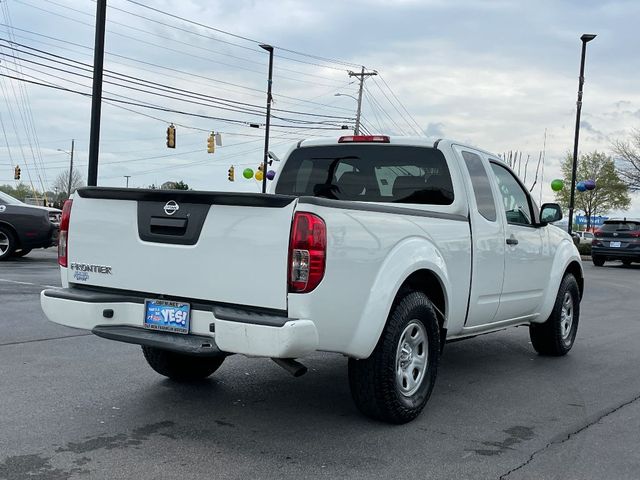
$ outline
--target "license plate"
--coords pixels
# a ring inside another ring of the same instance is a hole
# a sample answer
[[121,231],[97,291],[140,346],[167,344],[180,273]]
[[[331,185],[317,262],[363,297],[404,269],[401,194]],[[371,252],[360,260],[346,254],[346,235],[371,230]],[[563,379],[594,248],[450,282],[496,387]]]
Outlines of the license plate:
[[610,247],[621,247],[621,242],[619,241],[611,241],[610,243]]
[[190,304],[164,300],[153,300],[149,299],[145,301],[145,308],[144,327],[148,329],[164,331],[185,334],[189,334],[190,314]]

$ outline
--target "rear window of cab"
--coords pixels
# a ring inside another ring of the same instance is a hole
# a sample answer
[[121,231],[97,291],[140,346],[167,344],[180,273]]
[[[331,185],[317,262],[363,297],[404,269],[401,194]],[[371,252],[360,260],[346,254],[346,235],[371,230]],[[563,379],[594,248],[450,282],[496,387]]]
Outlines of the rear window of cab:
[[294,150],[283,167],[274,193],[301,196],[313,196],[341,200],[446,205],[453,203],[454,195],[451,177],[446,161],[442,153],[436,148],[393,145],[344,145],[305,147]]

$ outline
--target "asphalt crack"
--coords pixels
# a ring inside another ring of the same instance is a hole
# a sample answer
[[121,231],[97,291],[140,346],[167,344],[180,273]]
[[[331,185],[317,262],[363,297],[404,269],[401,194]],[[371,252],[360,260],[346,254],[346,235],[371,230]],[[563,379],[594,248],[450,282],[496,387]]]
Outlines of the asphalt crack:
[[633,398],[619,405],[605,410],[591,416],[591,418],[587,423],[572,431],[563,434],[553,439],[543,447],[533,452],[526,461],[508,471],[500,476],[498,480],[505,480],[512,474],[530,464],[536,456],[553,446],[560,445],[568,441],[575,436],[596,424],[606,417],[639,400],[640,400],[640,395],[638,395]]
[[41,342],[71,338],[81,337],[93,335],[92,333],[84,333],[82,334],[78,334],[61,336],[38,339],[26,340],[25,341],[9,342],[0,344],[0,347],[6,346],[17,345],[32,343]]

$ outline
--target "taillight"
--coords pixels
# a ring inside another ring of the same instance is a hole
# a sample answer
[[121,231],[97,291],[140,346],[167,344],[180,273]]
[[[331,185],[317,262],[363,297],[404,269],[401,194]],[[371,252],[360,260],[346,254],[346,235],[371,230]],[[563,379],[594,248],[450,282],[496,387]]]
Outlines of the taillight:
[[355,135],[351,136],[343,136],[339,138],[338,143],[390,143],[390,139],[389,136],[381,135]]
[[288,286],[290,292],[299,293],[307,293],[316,288],[324,276],[326,256],[326,226],[324,221],[316,215],[306,212],[296,212],[293,219],[289,250],[289,273]]
[[58,262],[60,266],[67,267],[68,253],[68,235],[70,216],[72,204],[72,200],[70,199],[65,201],[62,212],[58,242]]
[[631,237],[640,238],[640,230],[636,231],[631,232]]

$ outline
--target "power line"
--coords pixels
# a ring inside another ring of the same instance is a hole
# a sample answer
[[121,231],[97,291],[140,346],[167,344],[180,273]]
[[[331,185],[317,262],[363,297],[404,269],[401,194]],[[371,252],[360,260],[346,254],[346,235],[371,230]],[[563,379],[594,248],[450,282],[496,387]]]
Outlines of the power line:
[[[183,115],[218,121],[246,126],[250,126],[250,122],[239,120],[213,116],[190,112],[149,104],[144,104],[133,101],[128,101],[104,97],[106,100],[131,105]],[[67,88],[44,83],[40,81],[35,81],[24,79],[9,75],[4,74],[0,74],[0,76],[41,86],[77,94],[87,97],[92,96],[90,94]],[[282,128],[310,129],[315,130],[340,130],[342,127],[324,127],[281,125],[273,125]],[[259,122],[257,125],[262,126]]]
[[407,109],[381,75],[379,75],[380,80],[381,80],[388,90],[396,100],[401,107],[408,116],[418,128],[418,130],[422,135],[423,133],[422,128],[421,126],[410,113]]
[[418,133],[418,135],[424,135],[420,130],[416,130],[415,126],[406,120],[405,116],[397,107],[391,100],[384,90],[379,85],[375,78],[373,78],[373,82],[383,95],[388,102],[392,107],[398,114],[411,130]]
[[[213,41],[238,47],[257,53],[263,53],[258,49],[250,48],[235,43],[222,40],[191,30],[183,28],[143,16],[121,8],[108,4],[108,8],[114,10],[155,23],[193,35]],[[224,52],[219,51],[170,38],[162,37],[163,39],[202,50],[249,63],[262,65],[262,62]],[[338,81],[331,77],[285,68],[278,65],[277,70],[286,71],[300,75],[310,76],[334,81]],[[113,20],[109,20],[109,23],[150,35],[157,36],[161,36],[156,33]],[[93,14],[64,5],[51,0],[45,0],[49,3],[68,10],[93,18]],[[341,72],[345,69],[337,68],[303,61],[300,63],[326,68],[330,68]],[[27,3],[23,1],[19,3]]]
[[[108,79],[104,82],[136,91],[162,97],[198,105],[241,113],[257,115],[263,115],[262,111],[251,110],[244,108],[231,107],[216,100],[210,100],[210,98],[220,98],[218,97],[213,97],[186,90],[168,86],[123,74],[117,74],[122,76],[139,80],[144,83],[137,82],[133,82],[115,77],[118,80],[126,81],[145,88],[139,88],[113,81]],[[333,122],[344,120],[350,120],[350,118],[319,115],[328,119],[326,120],[306,120],[276,115],[272,117],[292,123],[312,125],[310,124],[323,124],[336,126]],[[90,76],[81,74],[31,60],[25,59],[26,62],[32,63],[58,71],[90,79]],[[58,61],[58,63],[68,67],[74,68],[89,72],[90,68],[84,68]],[[52,61],[48,58],[28,52],[24,52],[30,55]],[[295,114],[312,115],[305,112],[298,112],[290,111]],[[208,103],[190,100],[194,98]],[[153,91],[147,90],[151,86],[146,84],[151,84]],[[167,92],[173,95],[163,94],[158,92]],[[61,58],[67,58],[54,55],[54,57]],[[173,96],[177,94],[185,98]],[[67,59],[73,62],[80,63],[73,60]],[[217,103],[213,106],[209,103]],[[109,75],[112,79],[115,76]],[[39,73],[45,73],[40,70]]]
[[[239,35],[201,23],[152,7],[141,3],[135,0],[125,0],[138,6],[172,18],[204,28],[213,31],[256,44],[264,44],[265,42],[260,41]],[[359,65],[352,63],[330,58],[309,54],[275,45],[273,45],[275,49],[301,56],[333,64],[337,64],[349,67],[358,67]]]
[[[206,62],[223,65],[231,68],[235,68],[254,73],[258,75],[263,75],[263,71],[255,70],[250,68],[218,61],[210,58],[181,50],[158,44],[116,31],[110,30],[111,34],[125,38],[147,45],[160,49],[188,56]],[[94,25],[75,18],[70,17],[66,15],[33,5],[22,0],[12,0],[34,9],[42,11],[65,19],[94,29]],[[314,83],[315,85],[330,86],[325,84],[282,75],[276,75],[281,80],[303,83]],[[189,46],[194,46],[177,40],[171,40],[180,43],[184,43]],[[334,78],[330,81],[337,82]],[[137,29],[134,26],[129,28]]]
[[[236,84],[193,72],[189,72],[126,56],[106,51],[107,55],[139,64],[145,65],[165,71],[171,71],[188,77],[191,82],[196,78],[244,90],[245,94],[261,98],[264,96],[263,90]],[[278,102],[291,103],[290,100],[300,103],[306,103],[311,105],[345,111],[350,111],[350,109],[336,106],[332,106],[322,103],[282,94],[275,93],[274,96]],[[50,39],[61,43],[78,47],[91,51],[91,47],[51,36],[16,27],[12,29],[39,37]],[[226,91],[233,91],[219,87],[218,89]],[[0,27],[7,25],[0,23]],[[331,87],[331,91],[334,91],[334,87]],[[152,73],[157,73],[149,70]],[[168,74],[162,73],[166,76]]]

